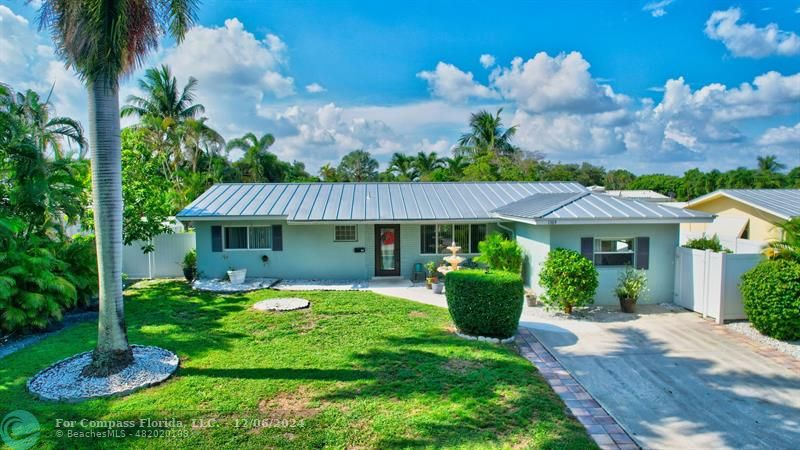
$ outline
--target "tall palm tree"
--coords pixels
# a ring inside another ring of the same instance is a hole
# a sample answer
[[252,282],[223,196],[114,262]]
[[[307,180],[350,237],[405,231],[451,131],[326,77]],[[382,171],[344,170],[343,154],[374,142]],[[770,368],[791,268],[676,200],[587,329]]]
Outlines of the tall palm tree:
[[224,138],[215,130],[210,127],[206,124],[207,118],[203,117],[199,119],[186,119],[180,126],[182,139],[181,139],[189,158],[193,173],[197,172],[199,160],[204,154],[211,158],[212,154],[217,154],[220,148],[225,145]]
[[320,176],[324,182],[334,182],[338,181],[338,175],[337,168],[333,166],[329,163],[326,163],[320,167],[319,172]]
[[134,71],[152,49],[157,48],[160,36],[167,33],[180,42],[195,19],[196,0],[174,0],[167,2],[156,0],[123,1],[119,0],[43,0],[39,13],[39,28],[50,30],[59,55],[80,75],[88,90],[89,139],[92,150],[92,188],[99,283],[99,316],[97,345],[92,355],[92,361],[83,372],[90,376],[107,376],[126,368],[134,359],[128,341],[124,316],[122,292],[122,212],[119,78]]
[[472,114],[469,123],[470,131],[462,135],[458,142],[457,151],[475,157],[479,155],[491,153],[501,156],[514,156],[519,153],[519,148],[513,145],[511,141],[517,130],[517,125],[504,129],[501,117],[502,107],[494,115],[484,110]]
[[79,150],[78,158],[83,159],[86,146],[86,142],[81,124],[72,118],[59,116],[51,117],[52,111],[50,101],[50,94],[43,102],[38,93],[29,89],[24,92],[14,93],[11,89],[6,87],[0,94],[0,103],[6,110],[22,119],[29,125],[34,138],[42,154],[51,149],[54,159],[62,159],[67,156],[63,148],[62,139],[77,145]]
[[784,164],[778,162],[775,155],[762,156],[757,157],[758,170],[763,172],[772,173],[778,172],[786,167]]
[[469,165],[469,161],[464,155],[456,154],[451,158],[445,158],[442,160],[445,167],[453,179],[460,179],[463,175],[464,169]]
[[413,166],[418,172],[418,176],[423,176],[428,175],[436,169],[443,167],[443,159],[438,157],[436,152],[425,153],[424,151],[420,151],[413,160]]
[[238,149],[244,152],[241,162],[243,172],[243,177],[245,181],[255,182],[266,181],[267,176],[266,169],[263,159],[266,157],[274,156],[267,150],[275,141],[274,135],[268,133],[263,135],[259,138],[253,133],[248,133],[243,136],[229,141],[227,145],[228,150]]
[[389,164],[388,171],[400,181],[413,181],[417,179],[419,175],[419,173],[414,165],[414,158],[411,157],[402,153],[397,152],[393,154]]
[[126,99],[126,105],[122,107],[121,112],[122,117],[134,115],[138,117],[153,116],[163,119],[170,118],[176,123],[186,119],[194,118],[205,112],[204,105],[195,102],[195,93],[198,82],[194,77],[190,77],[183,89],[179,89],[176,79],[167,65],[163,65],[159,67],[147,69],[143,78],[139,80],[139,86],[146,94],[145,98],[130,94]]

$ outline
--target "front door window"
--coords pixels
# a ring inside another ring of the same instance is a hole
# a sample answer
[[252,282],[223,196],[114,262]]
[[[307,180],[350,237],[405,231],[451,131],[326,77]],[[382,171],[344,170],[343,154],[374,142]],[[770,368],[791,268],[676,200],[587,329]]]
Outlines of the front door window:
[[395,225],[376,225],[376,275],[400,275],[399,260],[399,226]]

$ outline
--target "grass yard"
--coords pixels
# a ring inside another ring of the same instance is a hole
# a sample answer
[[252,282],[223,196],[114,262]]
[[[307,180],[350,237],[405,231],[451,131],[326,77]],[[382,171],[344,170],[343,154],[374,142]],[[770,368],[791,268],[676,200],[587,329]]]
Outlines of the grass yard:
[[[597,448],[580,424],[566,415],[564,406],[532,366],[510,348],[461,339],[451,334],[449,314],[443,309],[365,292],[300,292],[290,294],[311,300],[311,309],[286,313],[257,313],[248,307],[264,298],[287,296],[285,292],[268,291],[231,295],[195,293],[179,282],[161,282],[127,290],[126,315],[131,343],[162,346],[179,354],[182,363],[177,375],[163,384],[122,398],[97,400],[74,404],[35,401],[25,390],[25,381],[39,370],[59,360],[94,347],[97,323],[84,323],[57,334],[0,361],[0,404],[5,411],[23,409],[35,414],[42,426],[39,448],[113,447],[118,448],[377,448],[400,447],[501,448]],[[80,420],[107,421],[136,421],[136,426],[113,428],[126,437],[66,438],[69,428],[55,427],[57,419],[76,421],[75,431],[106,431]],[[140,428],[139,419],[181,421],[170,427],[156,426]]]

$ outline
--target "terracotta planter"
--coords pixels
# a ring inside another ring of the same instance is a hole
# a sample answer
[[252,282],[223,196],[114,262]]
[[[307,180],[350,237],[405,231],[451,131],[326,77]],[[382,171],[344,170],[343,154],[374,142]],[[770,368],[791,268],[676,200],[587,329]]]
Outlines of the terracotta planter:
[[621,311],[625,313],[635,313],[636,299],[624,298],[619,298],[620,306]]

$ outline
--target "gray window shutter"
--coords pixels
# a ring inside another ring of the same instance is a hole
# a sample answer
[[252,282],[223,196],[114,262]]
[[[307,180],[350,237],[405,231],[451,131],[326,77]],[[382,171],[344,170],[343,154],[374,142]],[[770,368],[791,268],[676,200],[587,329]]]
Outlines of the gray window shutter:
[[215,226],[211,226],[211,234],[212,248],[212,252],[222,252],[222,227],[218,225]]
[[282,251],[283,249],[282,229],[282,225],[272,225],[272,251]]
[[649,245],[650,237],[637,237],[635,243],[635,261],[636,269],[649,269]]
[[588,259],[594,263],[594,238],[590,237],[582,237],[581,240],[581,254]]

